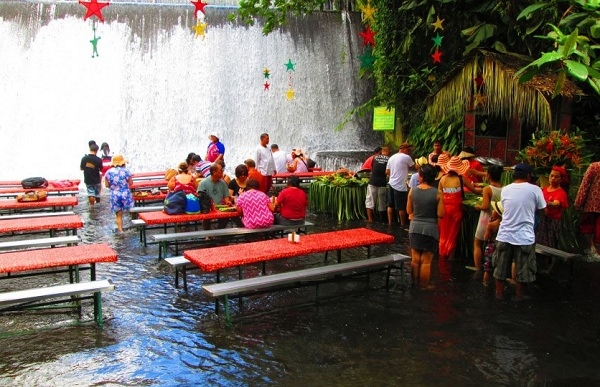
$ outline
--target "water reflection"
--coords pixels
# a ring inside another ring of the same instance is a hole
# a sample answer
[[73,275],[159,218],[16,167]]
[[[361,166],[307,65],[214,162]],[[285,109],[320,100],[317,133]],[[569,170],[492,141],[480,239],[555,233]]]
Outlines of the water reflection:
[[[253,297],[244,302],[244,316],[240,316],[237,303],[232,303],[235,324],[229,329],[213,312],[214,304],[200,293],[201,283],[214,281],[214,275],[192,274],[189,279],[190,294],[174,289],[172,272],[166,265],[157,263],[157,247],[142,249],[136,231],[130,230],[122,237],[113,235],[114,219],[108,212],[108,204],[104,202],[90,211],[85,204],[75,208],[85,219],[84,239],[86,243],[103,242],[111,244],[119,253],[119,263],[100,266],[98,277],[114,279],[116,290],[104,294],[105,327],[99,329],[93,325],[91,306],[87,305],[81,322],[72,314],[27,313],[0,316],[0,384],[57,386],[72,385],[338,385],[353,386],[376,385],[478,386],[484,383],[496,385],[600,385],[600,375],[596,364],[600,353],[598,329],[600,292],[598,288],[599,268],[593,264],[576,265],[576,280],[571,294],[548,281],[539,285],[531,303],[500,302],[464,269],[464,262],[434,264],[433,277],[437,288],[430,292],[402,290],[400,274],[393,275],[391,290],[382,289],[383,278],[372,278],[368,292],[364,281],[350,281],[322,286],[320,294],[333,297],[325,303],[289,308],[314,300],[315,289],[310,287]],[[396,234],[398,244],[373,251],[377,256],[391,251],[406,252],[406,233],[375,223],[369,227]],[[272,271],[290,270],[295,267],[318,264],[323,257],[317,256],[294,261],[284,260],[268,267]],[[317,231],[360,226],[360,222],[339,224],[322,216],[312,216]],[[32,287],[41,279],[22,279]],[[343,258],[350,259],[359,253],[353,251]],[[261,315],[247,317],[248,310]]]

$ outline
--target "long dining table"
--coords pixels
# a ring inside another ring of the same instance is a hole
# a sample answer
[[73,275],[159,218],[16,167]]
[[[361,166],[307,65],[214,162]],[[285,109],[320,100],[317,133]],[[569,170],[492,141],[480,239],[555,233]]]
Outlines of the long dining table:
[[0,236],[9,236],[18,234],[33,233],[38,233],[49,232],[51,237],[55,236],[57,232],[64,231],[69,234],[77,235],[77,230],[83,227],[83,222],[80,216],[75,214],[76,215],[71,215],[44,217],[33,217],[25,219],[7,219],[3,220],[0,216]]
[[78,204],[78,198],[75,196],[52,196],[40,201],[36,201],[22,202],[15,199],[4,199],[0,200],[0,212],[9,213],[7,214],[29,210],[36,210],[51,209],[54,211],[65,210],[72,208]]

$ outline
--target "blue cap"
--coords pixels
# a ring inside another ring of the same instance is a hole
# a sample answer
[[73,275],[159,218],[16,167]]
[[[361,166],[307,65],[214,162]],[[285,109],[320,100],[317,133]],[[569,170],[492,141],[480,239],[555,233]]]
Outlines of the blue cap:
[[520,164],[515,165],[514,170],[515,171],[521,172],[527,174],[531,174],[532,172],[531,168],[528,164],[522,163],[518,163]]

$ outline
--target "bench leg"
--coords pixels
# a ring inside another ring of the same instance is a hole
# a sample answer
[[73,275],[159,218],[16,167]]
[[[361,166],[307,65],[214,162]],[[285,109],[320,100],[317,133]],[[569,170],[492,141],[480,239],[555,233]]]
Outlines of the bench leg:
[[232,324],[229,308],[228,300],[228,296],[226,294],[223,299],[225,312],[226,320],[226,324],[229,328]]
[[179,268],[177,267],[175,267],[174,280],[176,290],[177,289],[179,288]]
[[337,259],[338,263],[341,263],[341,249],[338,249],[337,252]]
[[95,292],[93,297],[94,299],[94,319],[96,323],[98,326],[102,326],[103,324],[102,305],[101,292]]
[[187,279],[187,267],[185,266],[183,266],[182,276],[183,280],[184,291],[187,293],[188,292]]

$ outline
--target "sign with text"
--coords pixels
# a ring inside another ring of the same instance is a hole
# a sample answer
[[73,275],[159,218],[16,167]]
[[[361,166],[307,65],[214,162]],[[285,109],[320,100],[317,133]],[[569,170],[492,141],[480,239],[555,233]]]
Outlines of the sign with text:
[[381,131],[394,130],[395,118],[395,108],[379,107],[374,108],[373,123],[373,131]]

